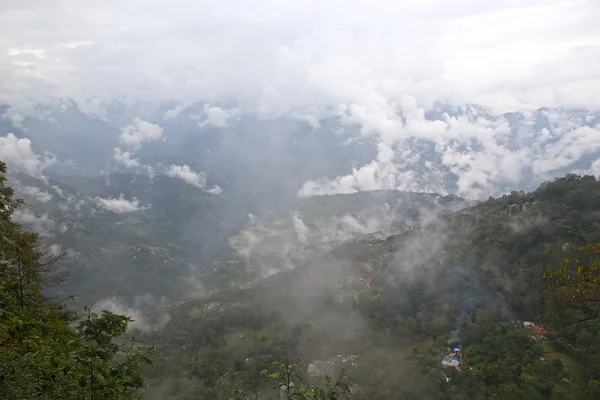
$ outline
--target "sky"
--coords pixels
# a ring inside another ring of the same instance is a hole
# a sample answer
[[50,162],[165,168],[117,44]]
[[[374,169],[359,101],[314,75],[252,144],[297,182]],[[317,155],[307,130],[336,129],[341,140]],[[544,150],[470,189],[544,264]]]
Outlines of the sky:
[[[583,133],[581,124],[565,132],[561,147],[548,137],[548,148],[514,149],[505,145],[506,125],[481,121],[476,115],[463,120],[448,119],[436,124],[426,121],[423,114],[437,103],[456,105],[478,104],[494,115],[512,111],[529,113],[541,107],[586,108],[592,113],[600,108],[600,8],[598,0],[563,1],[531,0],[428,0],[414,1],[362,0],[308,0],[296,3],[276,0],[237,1],[159,0],[98,1],[78,0],[0,0],[0,104],[9,105],[13,122],[33,112],[36,104],[52,104],[61,99],[73,99],[83,111],[102,116],[111,101],[160,103],[171,100],[176,106],[165,114],[165,120],[175,117],[187,104],[203,103],[201,126],[223,128],[248,115],[264,119],[282,117],[302,120],[317,130],[325,118],[339,117],[343,126],[358,126],[363,137],[376,141],[378,157],[347,175],[320,181],[316,178],[298,189],[300,196],[391,187],[412,190],[424,186],[405,165],[419,156],[401,143],[411,137],[446,144],[437,150],[445,166],[459,175],[458,194],[479,196],[488,192],[476,189],[527,170],[542,172],[585,153],[584,146],[598,146],[598,125]],[[135,148],[162,136],[162,129],[138,118],[122,129],[121,147],[115,150],[115,159],[136,168]],[[195,185],[204,185],[201,173],[178,166],[170,172]],[[482,152],[464,151],[449,142],[473,139],[481,140]],[[559,125],[570,126],[566,116]]]
[[599,107],[600,103],[600,26],[600,2],[588,0],[566,2],[533,0],[483,2],[475,0],[428,0],[416,2],[373,0],[311,0],[293,3],[274,0],[241,1],[151,0],[108,1],[68,0],[1,0],[0,5],[0,62],[4,78],[0,88],[3,102],[23,107],[35,101],[65,97],[85,101],[178,99],[211,102],[237,101],[241,106],[266,115],[290,112],[321,114],[334,111],[341,104],[361,102],[376,107],[378,102],[393,102],[408,94],[425,103],[435,100],[481,104],[499,111],[557,106]]

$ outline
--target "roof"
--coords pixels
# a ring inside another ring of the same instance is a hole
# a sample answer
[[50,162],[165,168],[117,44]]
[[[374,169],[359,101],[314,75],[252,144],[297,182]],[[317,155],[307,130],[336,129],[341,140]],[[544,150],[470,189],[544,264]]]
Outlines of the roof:
[[372,265],[368,263],[363,263],[362,268],[364,273],[368,274],[372,274],[374,269]]
[[548,332],[543,326],[539,325],[533,325],[531,328],[536,334],[541,335],[546,335]]
[[329,371],[333,365],[331,362],[323,361],[314,361],[314,362],[308,365],[307,372],[309,375],[318,376],[323,376],[331,372]]

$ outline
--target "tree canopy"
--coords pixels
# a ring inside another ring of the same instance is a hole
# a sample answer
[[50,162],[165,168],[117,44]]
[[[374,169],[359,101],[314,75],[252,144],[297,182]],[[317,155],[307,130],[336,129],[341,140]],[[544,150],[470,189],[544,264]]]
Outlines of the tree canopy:
[[25,231],[18,223],[12,221],[12,215],[22,202],[14,197],[13,191],[6,183],[6,165],[0,161],[0,398],[8,400],[30,400],[131,399],[138,398],[143,382],[139,369],[140,363],[149,363],[152,349],[134,344],[125,346],[124,337],[130,318],[104,311],[99,315],[86,308],[84,317],[80,318],[60,304],[45,296],[44,289],[66,279],[66,272],[58,267],[63,256],[46,249],[37,234]]

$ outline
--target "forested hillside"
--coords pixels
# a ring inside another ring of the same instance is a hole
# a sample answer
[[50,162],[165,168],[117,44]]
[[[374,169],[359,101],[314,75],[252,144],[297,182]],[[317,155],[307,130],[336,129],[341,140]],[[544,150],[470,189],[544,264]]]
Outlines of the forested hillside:
[[10,219],[23,203],[13,198],[13,190],[5,184],[6,165],[0,161],[0,398],[8,400],[57,399],[77,400],[82,399],[136,399],[144,381],[137,367],[141,363],[150,363],[151,348],[134,342],[128,343],[124,336],[131,318],[106,311],[96,314],[86,307],[82,316],[47,297],[44,292],[51,286],[66,280],[67,272],[60,263],[64,254],[52,252],[44,245],[37,234],[28,232]]
[[[328,249],[335,243],[376,233],[384,236],[405,230],[409,225],[463,207],[462,199],[429,194],[386,191],[299,199],[285,210],[272,210],[264,214],[259,214],[253,201],[225,195],[215,195],[171,177],[114,173],[104,177],[79,177],[54,175],[45,181],[14,172],[8,181],[25,203],[14,218],[26,227],[39,233],[47,244],[58,251],[67,251],[63,266],[70,271],[72,279],[52,289],[52,294],[63,298],[74,295],[71,305],[77,308],[103,300],[115,298],[121,303],[140,308],[156,308],[161,301],[162,307],[198,290],[195,283],[214,268],[213,264],[254,259],[254,274],[257,278],[282,268],[285,260],[292,258],[291,266],[307,255],[306,245],[327,245]],[[108,200],[115,209],[103,207]],[[153,301],[139,301],[144,297],[151,297]]]
[[[100,250],[107,257],[87,275],[38,235],[28,232],[11,218],[24,207],[7,185],[2,165],[2,278],[0,289],[0,394],[6,399],[128,399],[140,395],[148,399],[244,399],[255,394],[277,397],[283,384],[289,398],[422,399],[588,399],[600,396],[600,319],[597,307],[600,264],[600,213],[600,185],[594,177],[571,175],[546,183],[532,193],[515,192],[465,208],[462,199],[395,192],[320,197],[303,203],[284,222],[262,221],[264,231],[287,230],[300,255],[292,266],[266,275],[263,260],[252,252],[243,257],[199,262],[202,273],[194,278],[200,288],[192,294],[181,289],[181,283],[158,270],[158,260],[174,275],[186,260],[173,249],[181,246],[181,226],[191,214],[218,224],[219,200],[198,192],[180,193],[171,181],[158,179],[153,185],[166,185],[161,191],[178,194],[162,204],[154,190],[145,191],[148,181],[131,190],[129,178],[113,192],[103,192],[103,184],[87,181],[89,195],[81,197],[80,215],[62,220],[69,227],[60,239],[73,238],[70,247],[92,258]],[[154,326],[131,325],[128,317],[98,310],[69,309],[46,296],[54,296],[71,268],[75,273],[75,284],[93,296],[106,290],[126,292],[136,281],[135,291],[150,293],[162,284],[172,289],[173,302],[154,309]],[[395,234],[377,231],[330,241],[328,248],[300,240],[299,233],[313,232],[328,218],[349,216],[360,222],[360,208],[377,207],[388,210],[394,205],[389,221],[396,221]],[[125,189],[153,208],[125,216],[93,208],[93,196],[114,196]],[[46,201],[44,211],[58,219],[58,205]],[[83,182],[78,190],[62,187],[63,200],[79,195]],[[119,244],[124,252],[136,250],[131,259],[115,257]],[[122,267],[114,282],[100,275]],[[175,246],[162,252],[160,244],[169,241]],[[148,275],[138,282],[137,267]],[[152,357],[155,363],[138,370],[139,363],[148,363]],[[186,253],[190,260],[199,260],[198,254]],[[299,217],[306,231],[298,228]]]
[[[571,259],[576,277],[580,244],[600,242],[599,222],[600,186],[594,177],[571,175],[548,183],[531,193],[515,192],[439,218],[401,234],[382,239],[351,241],[294,270],[280,273],[252,285],[226,286],[204,298],[186,301],[171,311],[172,321],[162,330],[143,339],[156,344],[161,356],[149,374],[151,381],[147,396],[152,399],[229,398],[233,386],[255,392],[269,388],[260,377],[261,363],[280,357],[291,361],[301,359],[298,369],[305,380],[315,379],[314,365],[331,365],[331,372],[342,365],[334,359],[357,360],[347,373],[358,388],[354,398],[375,399],[591,399],[599,395],[600,323],[589,304],[574,296],[558,295],[565,290],[578,290],[577,281],[561,282],[543,277],[546,270],[560,270],[566,258]],[[212,272],[220,279],[243,282],[244,263],[223,265]],[[440,364],[450,344],[462,346],[462,362],[459,370]],[[549,333],[537,337],[527,324],[544,327]],[[597,263],[597,256],[590,254],[588,261]]]

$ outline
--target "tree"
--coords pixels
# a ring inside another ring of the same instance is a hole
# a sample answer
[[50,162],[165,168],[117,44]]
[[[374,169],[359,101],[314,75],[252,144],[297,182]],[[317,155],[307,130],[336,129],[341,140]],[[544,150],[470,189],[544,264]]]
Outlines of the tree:
[[[104,310],[100,317],[85,306],[86,317],[79,324],[77,330],[80,336],[80,345],[77,351],[79,363],[86,365],[86,373],[80,377],[80,386],[89,388],[90,400],[111,399],[124,399],[135,398],[136,389],[142,388],[143,380],[138,369],[138,363],[151,364],[148,355],[153,354],[152,348],[137,346],[133,343],[127,348],[118,345],[112,340],[125,334],[130,318]],[[121,356],[119,361],[115,361],[119,351]]]
[[0,221],[4,222],[9,221],[11,217],[14,212],[22,203],[22,201],[13,198],[14,193],[13,189],[5,184],[6,180],[7,180],[6,175],[7,170],[5,162],[0,161]]
[[17,223],[11,220],[12,214],[23,202],[13,198],[13,190],[6,185],[6,165],[0,161],[0,398],[8,400],[34,399],[45,400],[110,400],[114,399],[123,400],[138,398],[138,391],[143,382],[138,366],[142,363],[149,363],[153,349],[133,343],[128,346],[117,344],[127,329],[129,318],[104,311],[100,317],[87,308],[85,317],[79,324],[78,329],[73,329],[72,325],[77,319],[74,313],[65,310],[64,306],[44,296],[44,288],[64,281],[67,273],[58,268],[63,255],[44,250],[38,235],[26,231]]
[[[261,376],[268,378],[274,386],[274,388],[282,391],[286,400],[336,400],[341,399],[343,395],[351,393],[348,384],[348,377],[345,373],[347,368],[342,369],[337,380],[333,381],[328,375],[324,375],[325,387],[314,386],[305,384],[297,371],[300,362],[299,360],[294,363],[286,363],[280,359],[265,365],[265,369],[261,372]],[[232,391],[234,395],[230,400],[244,400],[259,399],[260,393],[249,395],[245,394],[243,390],[235,388]]]
[[580,256],[575,259],[566,258],[562,264],[558,269],[552,269],[545,272],[544,276],[549,282],[549,287],[553,289],[553,294],[556,300],[563,304],[563,308],[583,311],[585,316],[576,322],[582,322],[588,320],[594,319],[600,316],[600,243],[595,244],[587,244],[578,248]]

